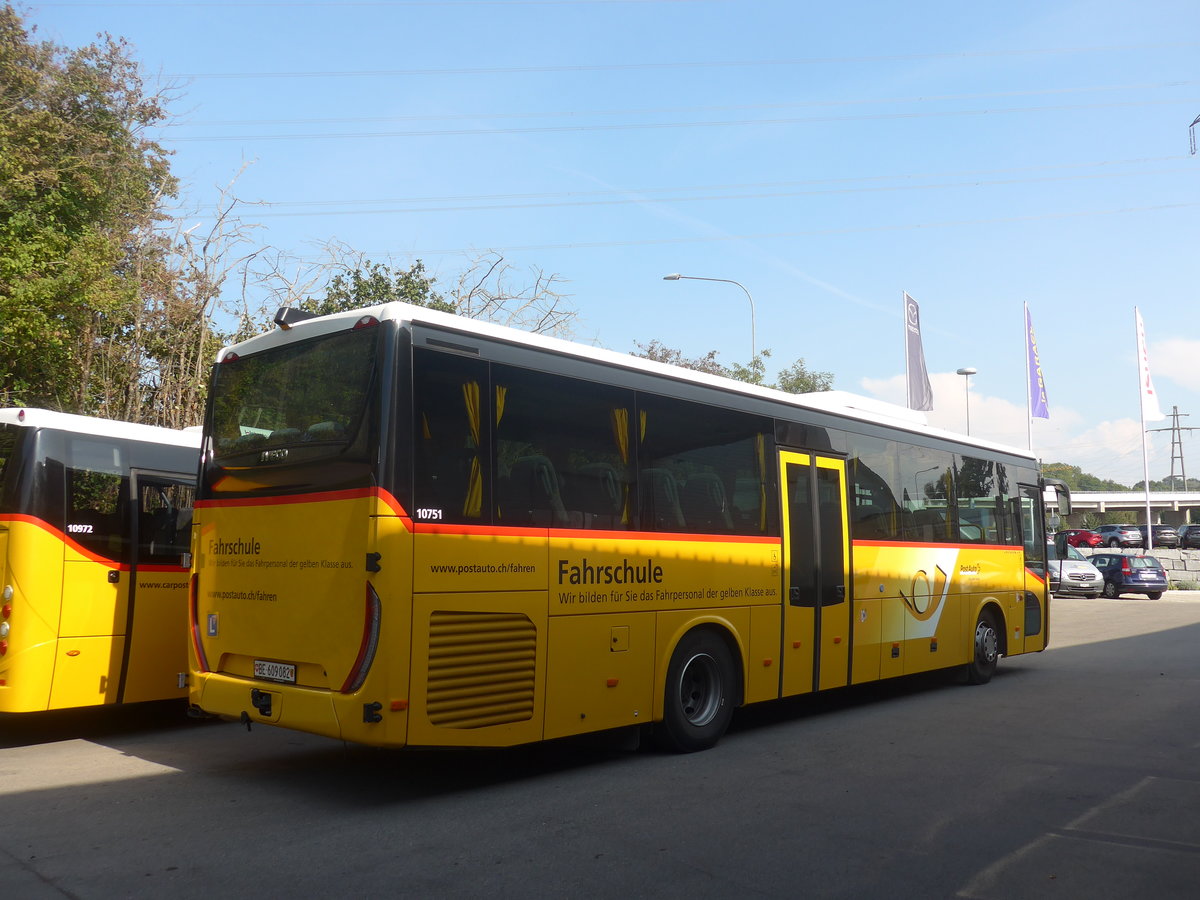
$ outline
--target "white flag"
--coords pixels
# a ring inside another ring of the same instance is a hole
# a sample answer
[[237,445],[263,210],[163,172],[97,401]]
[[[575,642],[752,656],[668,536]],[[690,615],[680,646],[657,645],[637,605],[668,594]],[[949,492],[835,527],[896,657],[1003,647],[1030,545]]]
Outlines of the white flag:
[[1135,316],[1138,351],[1140,385],[1143,421],[1161,420],[1166,418],[1160,408],[1157,394],[1152,381],[1149,365],[1144,326],[1139,310],[1135,306]]

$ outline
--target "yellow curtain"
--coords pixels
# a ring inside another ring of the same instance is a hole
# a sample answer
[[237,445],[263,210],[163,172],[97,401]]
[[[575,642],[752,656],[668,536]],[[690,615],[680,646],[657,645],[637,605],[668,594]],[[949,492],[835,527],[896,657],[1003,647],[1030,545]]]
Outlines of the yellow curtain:
[[496,394],[495,409],[495,422],[497,426],[500,424],[504,411],[505,401],[508,388],[497,385],[495,389]]
[[478,381],[463,382],[462,389],[472,443],[473,452],[467,493],[463,505],[463,515],[469,518],[479,518],[482,508],[482,472],[480,460],[481,417],[480,404],[480,390]]
[[765,534],[767,530],[767,499],[766,472],[765,435],[759,432],[756,436],[756,457],[760,490],[760,522],[759,527],[760,533]]
[[629,484],[627,479],[630,461],[629,432],[629,410],[625,408],[612,408],[610,412],[610,419],[620,458],[624,468],[621,484],[622,495],[622,503],[621,520],[623,525],[628,525],[631,519]]
[[[495,425],[498,427],[504,414],[506,398],[508,389],[500,385],[496,385],[495,390]],[[498,488],[494,490],[495,498],[494,502],[497,519],[502,518],[503,512],[499,498],[500,492]],[[499,451],[494,451],[494,455]]]

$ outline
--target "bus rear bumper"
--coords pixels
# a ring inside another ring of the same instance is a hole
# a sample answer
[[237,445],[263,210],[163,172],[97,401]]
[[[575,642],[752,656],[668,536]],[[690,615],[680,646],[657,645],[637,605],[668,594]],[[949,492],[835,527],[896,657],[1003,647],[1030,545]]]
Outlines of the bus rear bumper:
[[373,714],[377,704],[365,704],[360,696],[340,694],[327,690],[275,683],[216,673],[194,674],[190,702],[199,712],[249,724],[268,724],[349,741],[398,747],[404,745],[403,730],[383,726],[382,717]]

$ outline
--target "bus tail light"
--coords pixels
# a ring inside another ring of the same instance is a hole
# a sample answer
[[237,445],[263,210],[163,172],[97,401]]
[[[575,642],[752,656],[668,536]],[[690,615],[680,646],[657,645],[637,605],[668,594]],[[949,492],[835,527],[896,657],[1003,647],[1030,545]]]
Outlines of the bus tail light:
[[0,640],[0,656],[4,656],[7,652],[8,648],[8,642],[5,638],[4,640]]
[[361,687],[372,665],[377,649],[380,630],[381,608],[380,598],[369,581],[366,586],[366,599],[364,632],[358,655],[346,680],[341,688],[341,693],[353,693]]
[[200,672],[206,672],[210,671],[205,653],[202,645],[198,623],[198,574],[193,574],[190,579],[189,590],[189,624],[193,648],[195,652],[198,667]]
[[359,318],[353,326],[353,330],[377,326],[380,324],[378,318],[368,315]]

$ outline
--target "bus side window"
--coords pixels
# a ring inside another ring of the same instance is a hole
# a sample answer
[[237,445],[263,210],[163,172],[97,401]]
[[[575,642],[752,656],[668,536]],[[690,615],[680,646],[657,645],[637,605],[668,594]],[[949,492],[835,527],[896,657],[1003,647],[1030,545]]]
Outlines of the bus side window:
[[67,468],[67,503],[66,528],[67,536],[89,551],[112,561],[129,562],[129,525],[126,511],[128,505],[122,501],[128,490],[128,480],[120,475],[74,468]]
[[188,553],[194,493],[192,485],[170,484],[140,484],[138,507],[138,558],[141,563],[151,562],[180,565],[183,554]]
[[414,351],[414,412],[413,433],[414,455],[413,516],[416,521],[486,524],[490,522],[491,467],[489,462],[487,421],[492,414],[488,393],[487,365],[479,361],[419,348]]
[[581,379],[496,364],[491,369],[495,401],[495,466],[497,479],[495,521],[501,525],[618,530],[633,528],[630,423],[633,395],[628,390]]
[[767,498],[774,491],[767,457],[774,429],[772,421],[754,414],[640,393],[637,424],[642,527],[651,531],[686,532],[710,534],[771,534],[776,527]]

